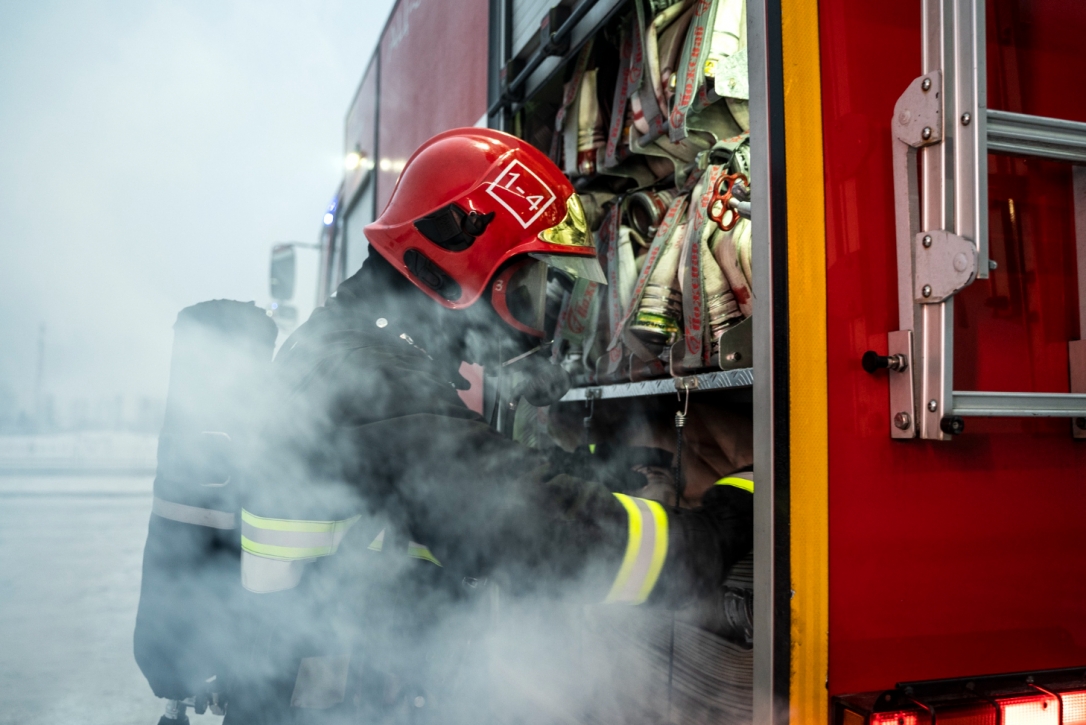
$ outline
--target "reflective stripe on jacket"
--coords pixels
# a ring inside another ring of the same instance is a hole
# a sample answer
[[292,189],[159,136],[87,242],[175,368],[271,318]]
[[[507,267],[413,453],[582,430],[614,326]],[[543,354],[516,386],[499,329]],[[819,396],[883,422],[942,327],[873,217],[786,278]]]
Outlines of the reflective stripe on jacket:
[[233,530],[236,525],[234,513],[182,504],[166,500],[154,495],[152,503],[152,514],[172,521],[222,530]]
[[317,558],[333,554],[349,529],[359,520],[360,516],[337,521],[321,521],[278,519],[261,517],[243,509],[241,513],[241,579],[244,588],[255,593],[268,593],[287,590],[297,586],[307,563]]
[[257,516],[243,509],[241,516],[242,522],[241,541],[243,551],[260,556],[288,561],[306,560],[329,555],[335,552],[347,531],[359,520],[360,515],[337,521],[315,521],[266,518]]
[[668,516],[662,505],[655,501],[614,493],[628,514],[628,536],[626,550],[618,573],[604,603],[623,603],[633,605],[641,604],[648,598],[660,575],[668,551]]
[[754,492],[754,474],[750,471],[743,471],[731,474],[716,481],[715,485],[725,485],[735,487],[753,494]]

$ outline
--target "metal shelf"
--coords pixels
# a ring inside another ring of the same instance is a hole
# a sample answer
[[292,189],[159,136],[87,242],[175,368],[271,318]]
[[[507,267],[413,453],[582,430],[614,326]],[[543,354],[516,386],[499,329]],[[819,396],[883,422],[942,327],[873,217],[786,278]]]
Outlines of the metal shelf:
[[559,402],[574,402],[578,401],[652,396],[674,394],[683,388],[684,383],[692,392],[736,388],[747,388],[753,385],[753,368],[743,368],[734,370],[709,372],[680,378],[666,378],[635,382],[573,388]]

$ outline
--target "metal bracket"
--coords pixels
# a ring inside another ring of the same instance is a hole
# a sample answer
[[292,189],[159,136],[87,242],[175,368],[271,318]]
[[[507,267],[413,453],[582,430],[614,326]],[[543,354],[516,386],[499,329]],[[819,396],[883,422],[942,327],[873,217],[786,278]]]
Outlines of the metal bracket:
[[913,251],[914,266],[913,277],[913,292],[915,301],[920,304],[930,304],[942,302],[973,282],[977,272],[977,251],[972,241],[942,230],[918,233],[914,238]]
[[[911,439],[917,436],[913,376],[906,361],[906,367],[898,370],[890,370],[889,375],[890,399],[891,437],[895,439]],[[888,356],[900,355],[908,362],[912,349],[912,331],[902,331],[890,332],[888,338]]]
[[699,379],[695,376],[686,376],[673,379],[676,391],[683,392],[681,391],[697,390],[699,387]]
[[940,142],[943,136],[942,72],[936,70],[915,79],[902,94],[895,105],[893,128],[894,138],[910,147],[916,148]]

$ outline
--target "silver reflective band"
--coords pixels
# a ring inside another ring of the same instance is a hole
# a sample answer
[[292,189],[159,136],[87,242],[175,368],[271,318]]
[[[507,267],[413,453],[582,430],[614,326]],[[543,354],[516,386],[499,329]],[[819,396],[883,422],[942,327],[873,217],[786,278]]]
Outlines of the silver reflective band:
[[152,513],[166,519],[189,524],[224,530],[230,530],[236,528],[235,517],[233,513],[191,506],[168,501],[155,496],[152,503]]
[[298,585],[306,567],[312,560],[296,560],[292,561],[268,558],[245,551],[241,552],[241,583],[247,591],[260,594],[277,592],[292,589]]
[[628,515],[628,540],[625,556],[605,603],[641,604],[648,598],[660,575],[668,551],[668,517],[662,506],[657,502],[616,493],[615,496],[624,507]]
[[349,529],[361,518],[357,515],[348,519],[333,521],[279,519],[260,517],[244,509],[241,513],[242,524],[241,541],[243,550],[259,556],[290,561],[309,559],[333,554]]
[[350,655],[336,655],[334,656],[306,657],[301,660],[291,700],[291,708],[327,709],[344,701],[350,661]]

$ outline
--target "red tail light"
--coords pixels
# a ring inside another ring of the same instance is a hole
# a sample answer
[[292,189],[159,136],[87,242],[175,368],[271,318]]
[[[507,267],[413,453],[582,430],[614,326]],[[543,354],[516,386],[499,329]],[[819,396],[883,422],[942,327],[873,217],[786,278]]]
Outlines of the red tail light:
[[902,712],[876,713],[872,714],[869,725],[918,725],[917,713],[900,711]]
[[1086,725],[1086,690],[1078,690],[1060,693],[1060,698],[1062,702],[1062,721],[1063,725]]
[[834,725],[1086,725],[1086,667],[990,675],[974,677],[900,683],[892,690],[834,696]]
[[1001,715],[1001,721],[1003,725],[1060,725],[1060,707],[1057,698],[1051,695],[1043,694],[1023,696],[998,699]]

